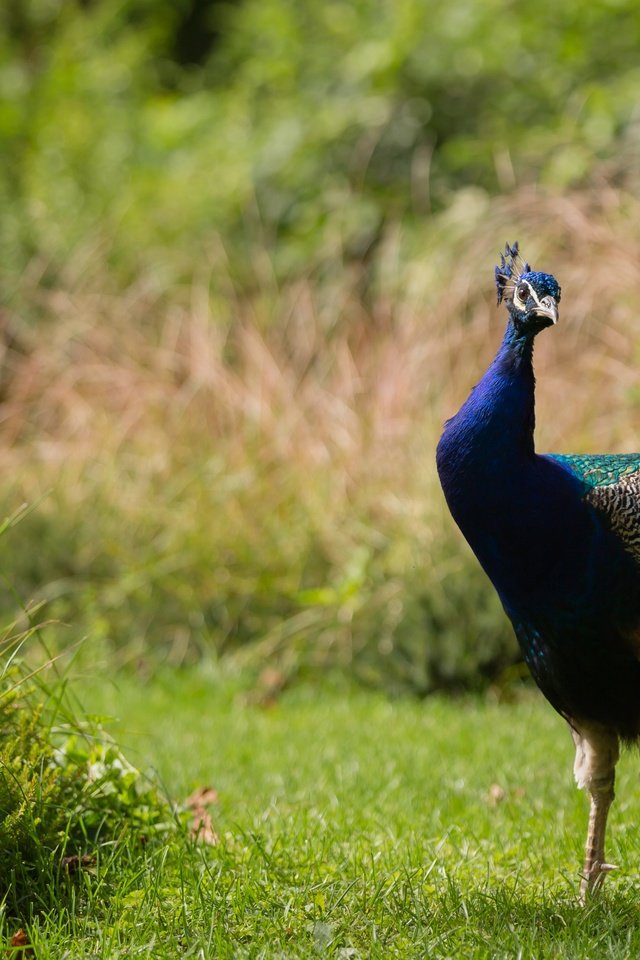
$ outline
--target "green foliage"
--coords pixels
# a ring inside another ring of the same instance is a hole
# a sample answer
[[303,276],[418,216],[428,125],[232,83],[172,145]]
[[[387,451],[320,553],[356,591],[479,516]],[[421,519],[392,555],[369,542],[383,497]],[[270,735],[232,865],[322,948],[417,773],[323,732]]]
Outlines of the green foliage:
[[[211,460],[186,475],[176,474],[174,489],[152,486],[134,494],[131,518],[125,522],[119,484],[110,472],[102,486],[92,488],[90,517],[64,495],[64,485],[30,513],[0,548],[0,564],[11,562],[13,583],[20,594],[44,605],[42,616],[71,625],[54,631],[56,644],[88,634],[92,661],[97,650],[128,662],[143,659],[189,662],[206,651],[235,656],[250,666],[271,662],[291,677],[342,667],[366,683],[424,694],[436,688],[477,687],[496,679],[517,656],[513,635],[497,599],[477,563],[456,537],[437,497],[438,513],[426,508],[422,516],[394,511],[380,519],[371,517],[379,487],[364,491],[362,502],[333,503],[323,495],[320,476],[312,484],[291,465],[279,469],[279,486],[270,470],[221,477]],[[6,593],[1,598],[8,613],[14,598]]]
[[23,915],[30,910],[50,909],[63,893],[71,868],[65,864],[84,855],[93,866],[103,851],[109,851],[108,859],[115,859],[114,843],[122,843],[125,836],[139,844],[174,832],[178,821],[155,785],[126,760],[122,753],[97,723],[75,721],[63,707],[64,691],[59,681],[49,690],[24,677],[24,673],[15,666],[3,676],[0,700],[0,892],[12,915]]
[[302,266],[315,256],[331,255],[338,249],[358,258],[365,254],[389,219],[425,214],[450,202],[451,191],[473,183],[492,191],[534,178],[567,186],[589,174],[598,158],[609,157],[632,126],[638,70],[634,51],[640,38],[634,5],[626,2],[587,8],[584,4],[520,6],[504,11],[504,4],[408,0],[382,4],[370,1],[322,4],[251,0],[237,9],[226,44],[212,62],[210,75],[220,83],[230,77],[234,117],[248,117],[246,145],[260,220],[278,240],[278,264]]
[[0,868],[2,879],[2,896],[13,895],[18,901],[46,868],[47,855],[60,846],[66,819],[64,809],[65,796],[74,779],[66,783],[58,777],[56,768],[52,760],[52,748],[43,740],[41,711],[36,707],[31,710],[17,709],[13,698],[6,693],[0,699],[0,722],[2,730],[2,744],[0,748]]
[[[55,750],[54,759],[55,766],[65,778],[70,778],[75,786],[74,795],[69,798],[70,804],[67,809],[67,842],[83,840],[90,843],[123,836],[124,831],[131,832],[140,843],[145,843],[154,838],[162,838],[176,830],[179,820],[167,800],[163,798],[153,780],[145,776],[127,760],[116,744],[98,727],[91,737],[71,735]],[[103,742],[95,740],[98,735]]]
[[[0,674],[0,898],[2,905],[0,928],[7,916],[24,918],[56,909],[69,893],[72,904],[77,890],[69,884],[72,875],[101,871],[101,885],[108,885],[110,868],[118,867],[121,849],[139,848],[156,839],[170,840],[186,811],[175,810],[159,790],[156,782],[140,773],[126,758],[95,717],[86,717],[71,698],[56,660],[51,658],[37,625],[20,632],[13,622],[0,635],[2,667]],[[29,513],[23,509],[0,524],[0,539],[20,521],[28,521]],[[36,610],[21,612],[20,621],[34,619]]]
[[247,0],[218,18],[222,36],[203,68],[172,61],[171,38],[182,15],[179,5],[122,3],[118,0],[100,0],[91,4],[33,3],[0,25],[3,98],[0,114],[3,288],[10,300],[24,268],[34,258],[49,282],[62,276],[87,284],[93,280],[95,255],[107,256],[121,277],[130,279],[144,270],[150,283],[162,289],[189,276],[194,259],[219,268],[221,236],[232,271],[245,288],[253,283],[251,266],[263,244],[275,245],[275,267],[280,276],[293,276],[315,264],[340,266],[345,258],[366,258],[391,223],[449,205],[452,191],[472,183],[493,192],[534,178],[564,186],[584,180],[599,160],[616,156],[634,143],[639,29],[632,0],[595,5],[542,3],[505,10],[503,4],[411,0],[316,3],[285,0]]

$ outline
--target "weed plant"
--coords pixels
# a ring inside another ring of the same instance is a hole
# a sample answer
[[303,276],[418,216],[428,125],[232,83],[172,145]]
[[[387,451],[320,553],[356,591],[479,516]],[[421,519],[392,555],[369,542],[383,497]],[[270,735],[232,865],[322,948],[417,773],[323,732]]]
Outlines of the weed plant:
[[[179,828],[180,816],[151,780],[130,764],[95,718],[88,718],[70,696],[65,680],[51,661],[30,672],[15,654],[25,643],[25,635],[5,636],[1,645],[4,665],[0,686],[0,897],[3,923],[8,917],[26,923],[36,916],[59,909],[78,895],[83,871],[99,876],[106,887],[125,847],[129,852],[153,844],[160,838],[167,843]],[[37,638],[35,630],[29,639],[33,645]]]

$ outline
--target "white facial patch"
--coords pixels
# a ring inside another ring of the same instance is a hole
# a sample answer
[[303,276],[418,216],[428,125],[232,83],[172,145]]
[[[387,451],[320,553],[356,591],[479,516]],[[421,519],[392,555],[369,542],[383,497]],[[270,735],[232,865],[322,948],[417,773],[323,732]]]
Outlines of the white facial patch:
[[[514,296],[514,301],[517,307],[524,308],[529,297],[533,298],[534,301],[537,306],[543,308],[541,302],[535,291],[527,281],[520,281],[515,285]],[[523,298],[519,295],[522,287],[526,288],[526,294]]]

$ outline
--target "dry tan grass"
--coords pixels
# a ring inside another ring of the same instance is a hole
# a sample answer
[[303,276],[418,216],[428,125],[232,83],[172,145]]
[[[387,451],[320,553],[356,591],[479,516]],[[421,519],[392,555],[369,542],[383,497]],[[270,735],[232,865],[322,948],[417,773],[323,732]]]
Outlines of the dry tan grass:
[[223,443],[234,462],[242,458],[248,437],[267,460],[295,462],[305,469],[333,469],[348,474],[343,483],[386,471],[385,462],[402,454],[417,424],[438,420],[456,407],[486,365],[501,336],[503,317],[494,307],[491,268],[501,239],[517,236],[533,264],[556,272],[564,289],[560,326],[538,340],[539,428],[543,447],[617,449],[637,446],[640,255],[640,202],[606,185],[597,193],[547,197],[530,190],[479,209],[474,197],[468,198],[469,224],[452,223],[448,240],[446,217],[430,233],[425,225],[423,255],[396,265],[396,275],[371,308],[365,309],[348,279],[330,299],[309,280],[253,303],[237,300],[231,308],[233,323],[218,322],[216,294],[209,296],[208,283],[195,284],[187,297],[181,290],[174,302],[153,303],[133,289],[117,297],[71,290],[49,294],[45,307],[48,317],[24,355],[4,356],[11,374],[9,391],[0,409],[0,441],[5,462],[67,463],[112,457],[139,444],[155,469]]
[[[361,277],[347,269],[331,290],[308,279],[279,291],[272,285],[251,300],[234,295],[229,283],[217,292],[212,277],[199,278],[190,289],[155,301],[140,287],[112,296],[81,287],[39,295],[47,318],[24,350],[4,353],[6,392],[0,408],[0,443],[9,500],[31,500],[54,487],[50,510],[77,511],[78,522],[97,523],[92,511],[108,509],[132,530],[150,513],[159,532],[152,548],[186,578],[207,552],[187,545],[212,526],[211,550],[225,555],[244,541],[244,563],[257,565],[242,589],[250,596],[265,564],[281,571],[275,588],[287,596],[326,578],[339,582],[363,543],[369,551],[387,550],[376,598],[391,619],[402,619],[402,577],[419,562],[423,579],[439,584],[456,569],[442,544],[452,534],[437,488],[433,455],[442,420],[454,412],[486,367],[501,338],[505,315],[495,307],[492,273],[497,248],[517,238],[534,267],[555,272],[563,288],[560,325],[540,337],[537,346],[539,449],[571,452],[639,450],[640,364],[640,200],[604,183],[599,191],[562,197],[529,190],[490,203],[478,193],[461,194],[450,212],[407,235],[391,233],[380,255],[376,296],[363,303]],[[303,608],[286,621],[288,631],[307,631],[319,612]],[[226,576],[223,560],[201,590],[218,589]],[[316,573],[307,555],[310,541],[324,558]],[[348,603],[340,615],[348,621],[355,611]],[[102,550],[98,523],[93,554]],[[196,589],[184,603],[201,603]]]

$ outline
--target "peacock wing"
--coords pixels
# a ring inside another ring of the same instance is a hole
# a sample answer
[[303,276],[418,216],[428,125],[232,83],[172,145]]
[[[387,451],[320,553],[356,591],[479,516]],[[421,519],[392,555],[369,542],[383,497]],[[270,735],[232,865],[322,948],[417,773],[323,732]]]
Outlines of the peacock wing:
[[640,564],[640,454],[584,455],[554,455],[549,458],[561,464],[579,478],[585,484],[585,499],[606,517],[612,529]]

